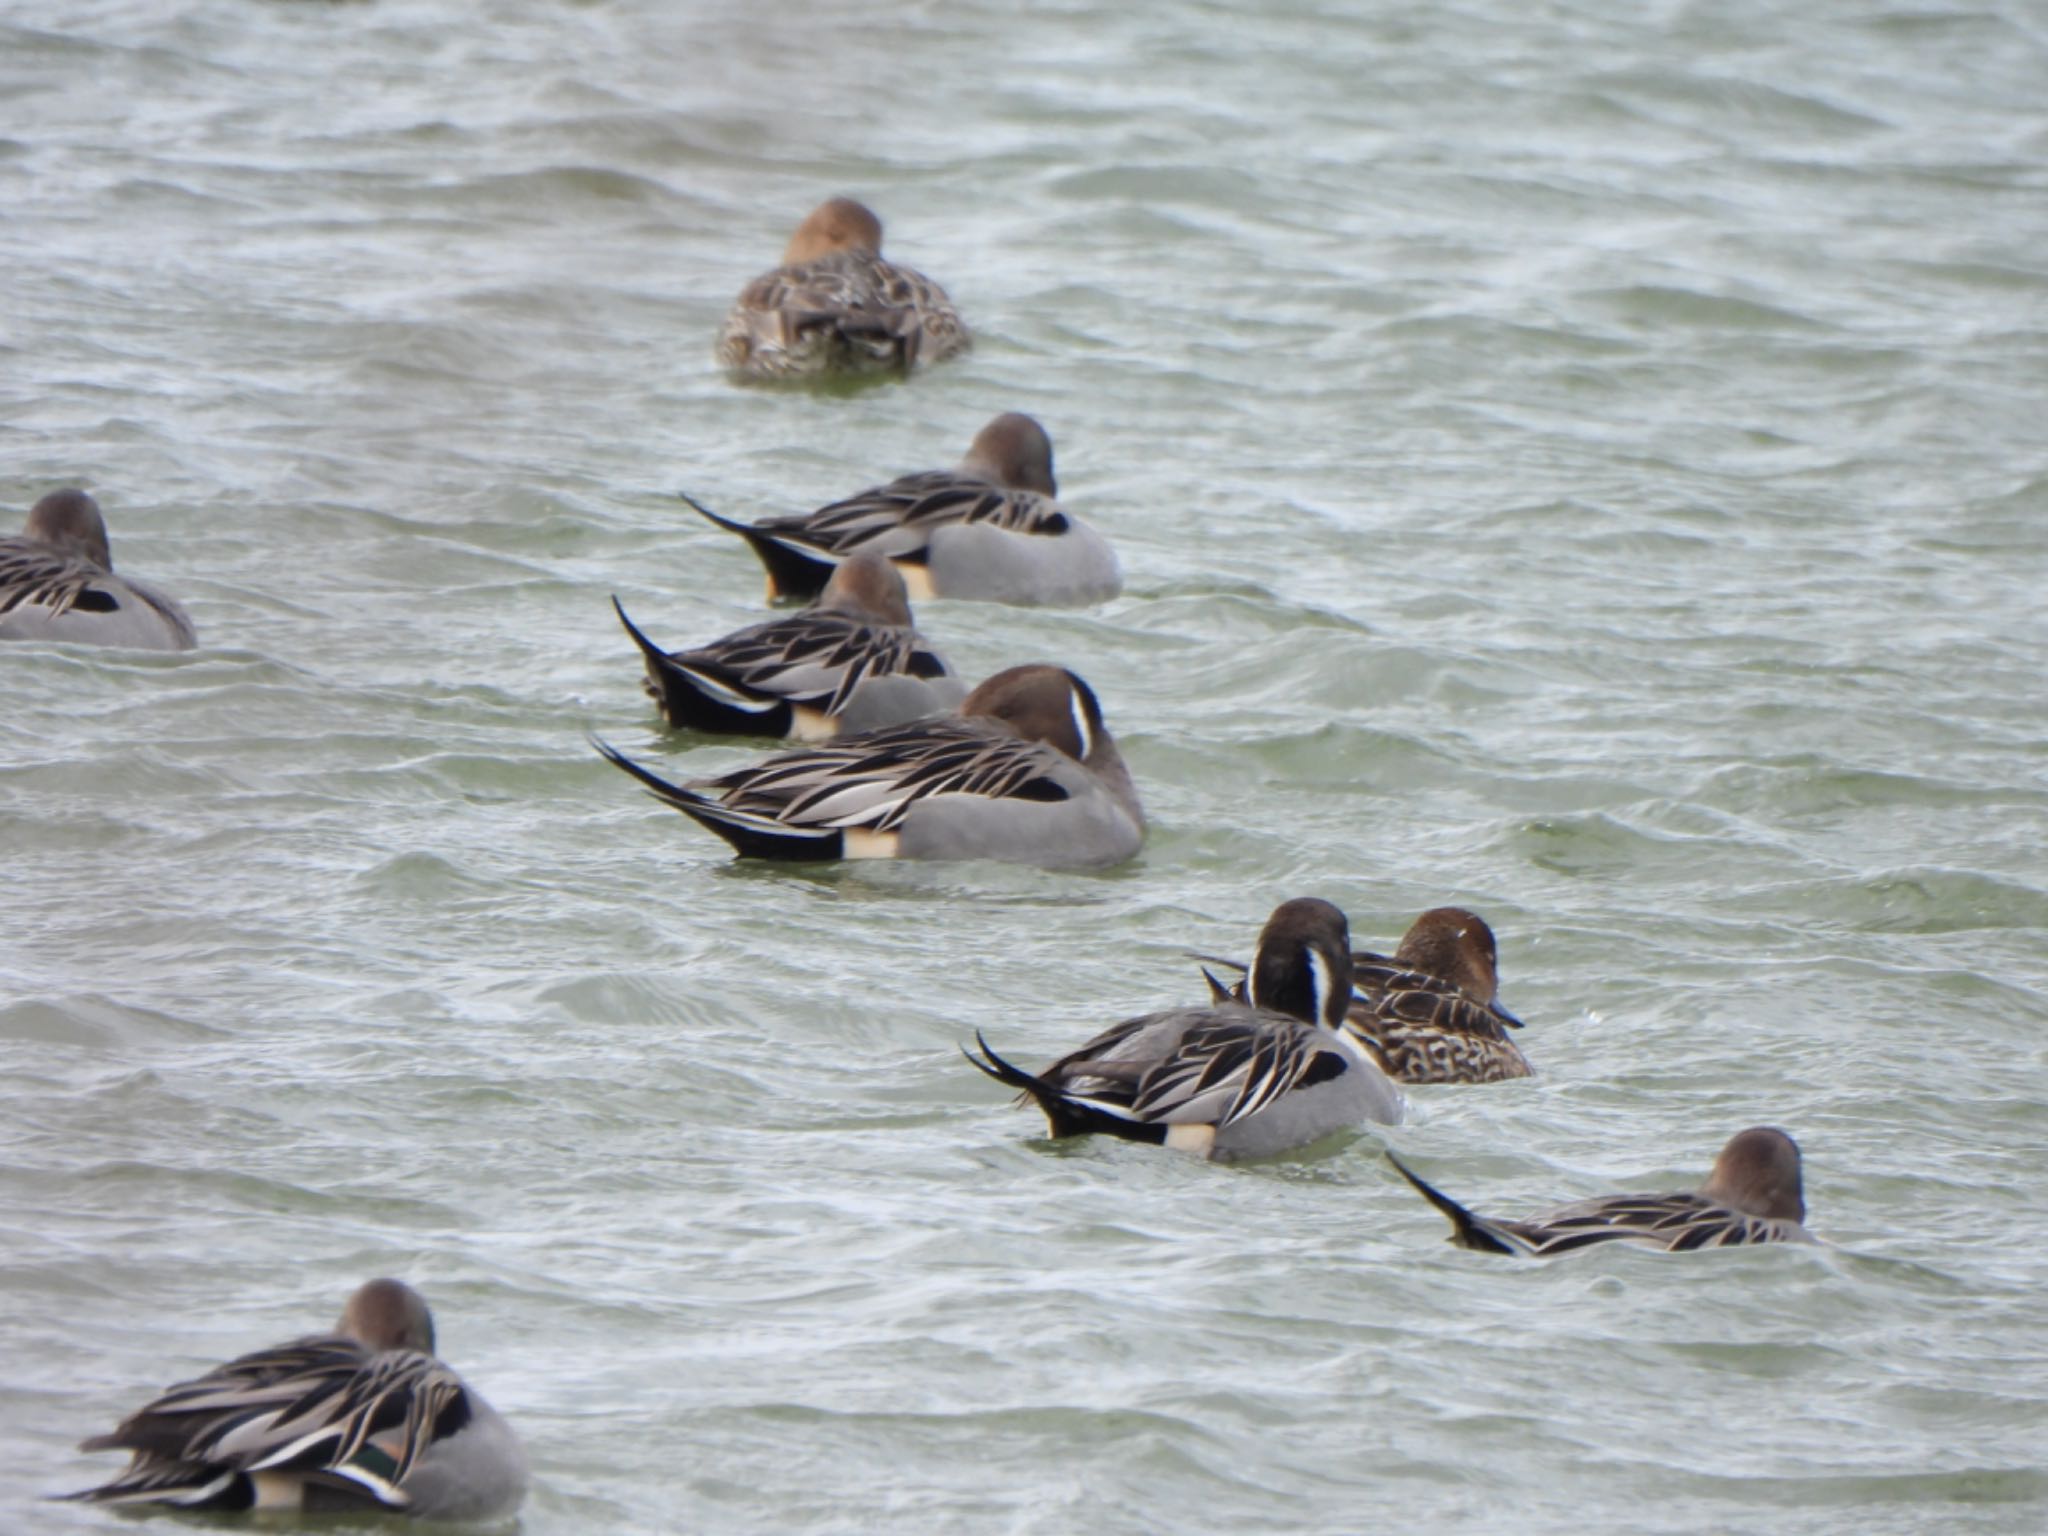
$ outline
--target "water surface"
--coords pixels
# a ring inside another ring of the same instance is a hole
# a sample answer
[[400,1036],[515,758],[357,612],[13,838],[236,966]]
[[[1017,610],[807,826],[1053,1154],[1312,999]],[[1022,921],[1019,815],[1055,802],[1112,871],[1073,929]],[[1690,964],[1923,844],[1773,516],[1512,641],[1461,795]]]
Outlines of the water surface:
[[[0,14],[0,505],[84,482],[106,505],[118,562],[188,600],[204,647],[178,658],[19,645],[0,657],[0,1295],[1,1525],[33,1531],[125,1529],[109,1512],[34,1502],[106,1470],[69,1447],[171,1379],[326,1321],[360,1278],[402,1273],[437,1304],[444,1353],[519,1424],[536,1465],[527,1532],[1289,1529],[2013,1531],[2048,1516],[2048,1206],[2039,1177],[2048,1136],[2048,618],[2048,31],[2030,6],[1229,6],[312,4],[79,2]],[[682,773],[752,753],[661,733],[607,598],[679,644],[759,617],[754,561],[673,499],[683,488],[738,516],[799,509],[958,454],[989,415],[1012,408],[1049,426],[1067,501],[1118,544],[1125,596],[1080,613],[929,603],[921,622],[969,674],[1044,657],[1094,682],[1155,821],[1144,856],[1116,872],[741,865],[595,758],[586,730]],[[1802,1140],[1817,1249],[1517,1266],[1458,1252],[1365,1136],[1311,1160],[1221,1169],[1122,1145],[1053,1146],[956,1054],[973,1029],[1033,1061],[1124,1015],[1201,995],[1185,949],[1242,953],[1271,905],[1299,892],[1336,899],[1375,946],[1442,901],[1489,917],[1538,1080],[1420,1092],[1392,1145],[1485,1210],[1695,1180],[1732,1130],[1775,1122]],[[895,252],[946,283],[978,332],[972,356],[908,384],[827,397],[730,387],[708,357],[721,311],[815,201],[845,191],[879,209]]]

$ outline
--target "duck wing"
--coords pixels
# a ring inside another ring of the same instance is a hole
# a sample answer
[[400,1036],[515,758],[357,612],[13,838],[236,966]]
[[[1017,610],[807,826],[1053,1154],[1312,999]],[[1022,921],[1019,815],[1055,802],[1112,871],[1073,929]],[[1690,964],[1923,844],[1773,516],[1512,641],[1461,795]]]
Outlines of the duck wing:
[[960,719],[943,717],[870,732],[794,752],[706,781],[703,787],[718,793],[729,810],[798,825],[893,832],[919,800],[941,795],[1046,801],[1069,799],[1069,790],[1053,776],[1068,760],[1052,746],[989,730]]
[[1132,1113],[1154,1122],[1208,1124],[1221,1129],[1263,1111],[1290,1093],[1339,1077],[1354,1066],[1326,1031],[1284,1016],[1246,1009],[1222,1008],[1185,1032],[1173,1054],[1144,1073],[1134,1086]]
[[48,608],[53,618],[75,609],[82,612],[113,612],[120,606],[115,595],[94,585],[107,579],[110,574],[89,557],[45,544],[38,540],[19,537],[0,539],[0,616],[25,605]]
[[801,516],[764,519],[759,529],[793,537],[840,557],[868,548],[896,559],[912,559],[927,546],[933,529],[952,524],[982,524],[1023,534],[1052,535],[1065,532],[1070,523],[1058,503],[1034,492],[1010,489],[956,470],[936,470],[905,476]]
[[947,662],[912,628],[871,623],[845,613],[806,611],[753,626],[703,646],[676,652],[661,652],[627,617],[615,598],[615,609],[639,647],[665,701],[682,689],[704,694],[721,706],[759,712],[781,702],[831,716],[840,712],[862,682],[871,677],[901,674],[926,679],[952,675]]
[[1404,966],[1387,956],[1368,952],[1353,953],[1353,987],[1361,1002],[1375,1015],[1442,1030],[1505,1039],[1506,1029],[1521,1029],[1521,1021],[1503,1009],[1471,995],[1451,980]]
[[1630,1241],[1673,1252],[1796,1240],[1806,1235],[1788,1223],[1747,1215],[1691,1191],[1660,1195],[1612,1195],[1575,1203],[1530,1220],[1500,1223],[1525,1239],[1536,1256],[1547,1256],[1610,1241]]
[[128,1449],[136,1460],[122,1477],[74,1497],[106,1502],[200,1502],[224,1490],[237,1474],[272,1472],[354,1487],[386,1506],[402,1507],[409,1501],[401,1485],[427,1447],[462,1428],[471,1415],[466,1389],[457,1375],[432,1356],[412,1351],[373,1352],[344,1336],[316,1336],[246,1355],[198,1378],[172,1387],[110,1432],[82,1443],[82,1450]]

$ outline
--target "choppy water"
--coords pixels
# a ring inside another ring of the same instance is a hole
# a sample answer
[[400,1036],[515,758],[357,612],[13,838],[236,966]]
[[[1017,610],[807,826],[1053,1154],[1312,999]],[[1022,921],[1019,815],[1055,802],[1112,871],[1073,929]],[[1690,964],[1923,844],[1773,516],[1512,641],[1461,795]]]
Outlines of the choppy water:
[[[107,1512],[33,1502],[103,1471],[69,1446],[178,1374],[325,1321],[358,1278],[402,1272],[438,1304],[444,1352],[522,1428],[536,1464],[529,1533],[820,1530],[2023,1531],[2048,1516],[2048,1050],[2048,618],[2048,22],[2036,5],[1125,6],[129,3],[0,9],[0,505],[82,481],[107,505],[118,562],[188,599],[204,649],[169,659],[22,645],[0,658],[1,1524],[29,1531],[127,1528]],[[756,567],[670,497],[683,486],[737,514],[798,509],[957,453],[999,409],[1048,423],[1067,498],[1120,546],[1128,592],[1086,613],[928,604],[923,624],[971,675],[1028,657],[1067,662],[1096,683],[1156,820],[1142,860],[1098,877],[985,867],[743,868],[592,756],[584,730],[693,770],[751,751],[661,739],[607,596],[678,642],[755,618]],[[1818,1249],[1514,1266],[1455,1251],[1366,1137],[1313,1161],[1220,1169],[1125,1146],[1053,1147],[955,1052],[974,1026],[1033,1060],[1122,1015],[1199,995],[1183,949],[1242,951],[1275,900],[1332,897],[1371,943],[1445,900],[1489,916],[1539,1080],[1418,1093],[1396,1145],[1486,1210],[1695,1178],[1734,1128],[1777,1122],[1801,1137]],[[717,316],[815,200],[843,190],[880,209],[895,252],[946,283],[980,336],[972,357],[915,382],[833,398],[730,388],[708,361]]]

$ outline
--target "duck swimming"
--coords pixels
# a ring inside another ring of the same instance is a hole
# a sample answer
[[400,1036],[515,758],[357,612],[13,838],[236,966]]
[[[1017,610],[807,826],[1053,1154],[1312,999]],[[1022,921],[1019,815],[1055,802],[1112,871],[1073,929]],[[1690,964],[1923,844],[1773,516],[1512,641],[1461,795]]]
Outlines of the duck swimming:
[[0,539],[0,639],[33,639],[170,651],[189,650],[197,644],[194,626],[180,603],[150,586],[114,574],[104,519],[96,500],[83,491],[71,487],[45,495],[31,509],[23,535]]
[[870,208],[843,196],[823,203],[803,220],[785,250],[782,265],[747,284],[727,316],[714,350],[718,364],[740,379],[751,381],[797,381],[914,370],[968,349],[971,336],[944,290],[922,274],[882,258],[882,225]]
[[1477,1251],[1547,1257],[1607,1242],[1625,1241],[1670,1252],[1765,1243],[1817,1241],[1805,1228],[1800,1149],[1789,1134],[1772,1127],[1755,1127],[1738,1133],[1723,1147],[1707,1179],[1697,1190],[1657,1195],[1616,1194],[1575,1202],[1523,1220],[1497,1220],[1478,1216],[1422,1180],[1390,1152],[1388,1157],[1411,1184],[1453,1222],[1452,1242]]
[[897,724],[959,707],[968,689],[949,665],[914,628],[901,578],[880,554],[856,555],[836,567],[824,590],[808,608],[688,650],[665,653],[636,627],[614,597],[617,615],[642,652],[648,690],[671,726],[708,733],[785,736],[811,741]]
[[1035,1075],[1001,1058],[976,1034],[982,1055],[966,1054],[981,1071],[1033,1099],[1045,1114],[1054,1138],[1097,1132],[1217,1158],[1270,1156],[1292,1151],[1364,1122],[1398,1123],[1405,1110],[1400,1092],[1341,1026],[1350,994],[1348,929],[1343,913],[1327,901],[1301,897],[1276,907],[1261,933],[1249,977],[1249,999],[1147,1014],[1117,1024]]
[[726,518],[686,496],[685,500],[708,520],[746,539],[767,571],[768,598],[811,597],[821,590],[837,564],[859,552],[879,552],[897,568],[912,599],[959,598],[1029,604],[1078,605],[1108,600],[1121,590],[1121,569],[1107,539],[1056,501],[1052,445],[1040,422],[1013,411],[995,417],[979,431],[958,467],[910,474],[805,514],[774,517],[752,524]]
[[662,800],[723,837],[743,856],[788,860],[988,858],[1051,867],[1108,866],[1136,854],[1146,827],[1136,791],[1090,686],[1066,669],[1034,663],[997,673],[970,692],[958,713],[844,737],[690,784],[672,784],[599,741],[598,752]]
[[81,1450],[128,1450],[133,1460],[124,1473],[104,1485],[64,1497],[100,1503],[168,1505],[187,1510],[388,1511],[425,1519],[478,1520],[509,1516],[523,1500],[527,1478],[524,1455],[509,1425],[436,1356],[432,1317],[423,1298],[403,1282],[383,1278],[367,1283],[351,1296],[333,1332],[258,1350],[169,1389],[107,1433],[84,1441]]

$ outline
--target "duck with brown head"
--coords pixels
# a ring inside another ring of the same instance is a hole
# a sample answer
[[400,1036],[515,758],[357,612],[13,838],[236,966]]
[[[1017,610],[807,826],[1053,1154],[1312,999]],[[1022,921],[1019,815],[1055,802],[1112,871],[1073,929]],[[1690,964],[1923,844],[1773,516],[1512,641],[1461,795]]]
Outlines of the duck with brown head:
[[1366,951],[1353,955],[1355,996],[1346,1026],[1375,1052],[1396,1079],[1406,1083],[1481,1083],[1528,1077],[1532,1068],[1508,1031],[1521,1029],[1521,1021],[1499,1004],[1497,950],[1494,933],[1484,920],[1463,908],[1441,907],[1424,912],[1412,924],[1392,957]]
[[35,639],[167,651],[190,650],[196,643],[196,631],[181,604],[142,582],[114,575],[105,523],[97,502],[81,489],[63,489],[42,497],[31,510],[23,536],[0,538],[0,639]]
[[423,1297],[399,1280],[381,1279],[364,1284],[349,1299],[334,1331],[252,1352],[165,1392],[107,1433],[84,1441],[81,1450],[127,1450],[133,1458],[124,1473],[106,1484],[65,1497],[93,1502],[164,1505],[194,1511],[257,1510],[293,1512],[381,1511],[434,1520],[500,1520],[519,1508],[528,1482],[524,1454],[510,1426],[471,1388],[436,1358],[433,1320]]
[[1389,1153],[1400,1174],[1453,1222],[1452,1242],[1480,1251],[1547,1257],[1617,1240],[1670,1252],[1767,1243],[1816,1241],[1805,1228],[1800,1149],[1789,1134],[1771,1127],[1755,1127],[1738,1133],[1723,1147],[1708,1178],[1697,1190],[1655,1195],[1610,1195],[1576,1202],[1521,1221],[1480,1217],[1428,1184]]
[[850,198],[836,197],[815,208],[800,225],[785,250],[782,265],[748,283],[728,315],[714,350],[719,364],[740,379],[750,381],[812,381],[837,377],[907,372],[966,350],[970,335],[943,289],[920,273],[882,258],[882,224],[869,208]]
[[1369,1120],[1397,1124],[1404,1110],[1400,1093],[1341,1027],[1350,992],[1347,924],[1341,910],[1317,898],[1296,898],[1276,908],[1262,930],[1249,975],[1249,1002],[1223,999],[1208,1007],[1173,1009],[1124,1020],[1035,1075],[1004,1060],[977,1034],[981,1054],[966,1053],[976,1067],[1038,1103],[1055,1138],[1093,1132],[1153,1143],[1214,1158],[1259,1157],[1289,1153]]
[[663,652],[635,626],[614,597],[618,617],[641,650],[649,693],[675,728],[722,734],[786,736],[812,741],[898,724],[958,708],[968,689],[944,658],[915,630],[902,581],[888,561],[872,553],[854,556],[837,567],[826,587],[810,607],[685,651]]
[[710,521],[745,538],[767,571],[769,599],[812,595],[822,587],[838,563],[860,552],[878,552],[896,566],[913,598],[943,597],[1031,604],[1075,605],[1106,601],[1121,591],[1121,567],[1105,538],[1058,503],[1052,445],[1042,425],[1028,415],[1010,411],[984,425],[957,468],[914,473],[805,513],[747,523],[724,517],[686,495],[685,500]]
[[958,713],[845,737],[691,784],[671,784],[600,741],[597,750],[663,801],[726,839],[741,855],[786,860],[986,858],[1051,867],[1108,866],[1133,857],[1144,837],[1140,800],[1091,688],[1075,674],[1051,665],[1025,665],[996,674],[970,693]]
[[[1395,1081],[1413,1084],[1490,1082],[1531,1076],[1532,1068],[1507,1031],[1521,1028],[1521,1021],[1499,1004],[1496,947],[1493,931],[1476,913],[1446,906],[1425,912],[1414,921],[1393,957],[1363,950],[1352,955],[1354,994],[1345,1025]],[[1242,964],[1200,955],[1217,964],[1241,970]],[[1211,975],[1212,988],[1241,992],[1242,983],[1228,990]]]

